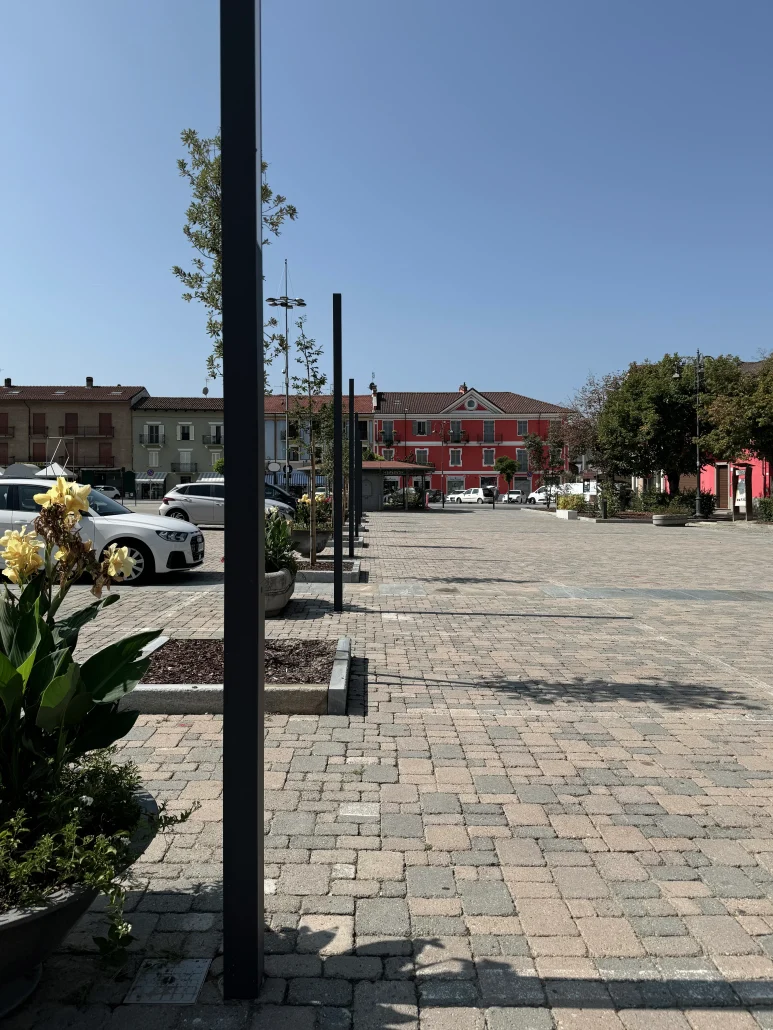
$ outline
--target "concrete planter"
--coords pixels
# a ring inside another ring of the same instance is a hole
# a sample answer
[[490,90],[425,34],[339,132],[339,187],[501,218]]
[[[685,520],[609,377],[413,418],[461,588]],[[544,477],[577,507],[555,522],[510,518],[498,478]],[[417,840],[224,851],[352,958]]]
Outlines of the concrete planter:
[[557,518],[568,520],[577,520],[579,517],[579,513],[577,510],[569,509],[560,509],[555,512]]
[[[293,529],[291,535],[294,549],[304,556],[308,557],[311,552],[310,531],[306,529]],[[331,530],[326,530],[316,529],[316,553],[319,554],[326,547],[331,535]]]
[[[12,909],[0,915],[0,1018],[13,1010],[32,993],[40,980],[42,964],[61,943],[97,897],[97,891],[89,888],[74,886],[59,891],[47,898],[43,904],[27,909]],[[152,796],[145,791],[139,791],[138,799],[146,816],[133,838],[136,859],[143,853],[156,833],[151,820],[158,815],[158,808]]]
[[285,608],[293,594],[295,585],[295,574],[285,569],[277,572],[265,572],[264,580],[265,613],[267,617],[277,616]]
[[685,527],[690,517],[691,516],[684,514],[653,514],[652,521],[652,525],[656,527]]

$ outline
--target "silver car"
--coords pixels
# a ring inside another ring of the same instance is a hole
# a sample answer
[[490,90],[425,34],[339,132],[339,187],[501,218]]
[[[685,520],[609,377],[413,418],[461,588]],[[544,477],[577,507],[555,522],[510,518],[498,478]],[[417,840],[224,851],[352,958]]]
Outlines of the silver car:
[[[197,482],[188,484],[181,484],[166,492],[159,508],[159,515],[190,522],[196,525],[224,525],[224,483]],[[289,520],[293,517],[293,509],[282,501],[266,498],[265,503],[265,511],[278,510]]]
[[224,525],[224,483],[197,482],[178,485],[166,492],[159,508],[159,515],[191,522],[196,525]]

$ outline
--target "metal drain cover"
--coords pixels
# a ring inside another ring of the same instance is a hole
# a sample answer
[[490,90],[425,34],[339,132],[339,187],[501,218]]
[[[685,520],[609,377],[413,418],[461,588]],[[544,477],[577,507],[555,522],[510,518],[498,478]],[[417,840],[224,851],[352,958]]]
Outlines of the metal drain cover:
[[210,959],[187,959],[172,961],[145,959],[140,967],[129,991],[124,1000],[124,1004],[195,1004],[207,975],[211,963]]

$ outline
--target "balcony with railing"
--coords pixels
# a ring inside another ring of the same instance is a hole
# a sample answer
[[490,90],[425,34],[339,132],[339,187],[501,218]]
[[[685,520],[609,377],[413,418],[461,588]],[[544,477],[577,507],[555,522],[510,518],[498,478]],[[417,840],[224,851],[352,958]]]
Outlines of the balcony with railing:
[[[49,429],[48,425],[40,426],[41,425],[35,426],[34,423],[30,431],[30,437],[48,437]],[[2,435],[1,431],[0,435]]]
[[194,474],[198,472],[198,464],[195,462],[182,463],[178,462],[171,462],[171,471],[175,473],[184,474]]
[[396,443],[400,443],[401,438],[399,434],[393,431],[392,432],[381,430],[378,434],[378,439],[384,446],[391,447]]
[[98,437],[114,437],[114,426],[81,426],[65,425],[59,427],[59,435],[66,438],[87,437],[95,438]]
[[468,431],[452,431],[446,433],[443,438],[443,443],[454,445],[470,443],[470,437]]
[[165,443],[165,432],[163,431],[152,433],[139,433],[139,441],[141,445],[150,447],[163,446]]
[[203,435],[202,439],[204,446],[219,447],[224,447],[224,433],[216,433],[214,434],[207,434]]
[[490,445],[501,444],[504,438],[502,434],[484,433],[478,434],[476,439],[479,444]]
[[2,425],[4,426],[0,426],[0,438],[6,439],[15,437],[15,427],[6,425]]

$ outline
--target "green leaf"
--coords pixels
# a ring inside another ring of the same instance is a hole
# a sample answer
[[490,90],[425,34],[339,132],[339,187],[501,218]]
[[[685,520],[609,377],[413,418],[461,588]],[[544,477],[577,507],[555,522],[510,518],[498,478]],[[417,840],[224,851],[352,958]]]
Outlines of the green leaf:
[[71,663],[64,674],[53,679],[43,692],[36,720],[36,725],[45,730],[54,730],[60,725],[64,718],[69,702],[76,692],[78,685],[78,665]]
[[23,694],[23,678],[4,654],[0,653],[0,697],[9,715],[22,698]]
[[72,697],[67,706],[64,716],[63,725],[67,727],[72,727],[82,722],[88,713],[93,709],[94,705],[93,699],[85,691],[81,690]]
[[88,659],[81,668],[81,674],[85,688],[94,700],[101,703],[113,700],[130,691],[143,676],[147,668],[147,660],[136,662],[137,656],[145,646],[160,635],[160,630],[148,630],[126,638],[99,651]]
[[138,711],[116,711],[114,706],[96,705],[85,717],[75,739],[72,743],[69,752],[69,757],[73,759],[91,750],[99,750],[109,747],[132,729],[139,715]]
[[39,652],[36,652],[36,660],[26,684],[25,699],[25,704],[28,708],[32,708],[37,704],[42,693],[54,678],[63,674],[68,665],[72,663],[72,656],[70,650],[65,647],[45,655],[41,658]]
[[22,612],[27,612],[33,609],[37,601],[41,601],[45,609],[45,600],[42,594],[43,589],[45,585],[45,577],[42,573],[33,577],[24,587],[19,596],[19,607]]
[[37,657],[37,651],[31,653],[18,669],[19,675],[21,676],[23,684],[26,685]]
[[93,620],[102,609],[119,600],[119,595],[111,594],[66,617],[57,623],[53,630],[54,642],[61,643],[73,648],[76,646],[79,632],[82,627]]
[[26,612],[20,612],[18,619],[9,640],[9,646],[5,647],[6,653],[12,664],[19,668],[31,654],[34,653],[40,638],[38,627],[38,619],[34,610]]

